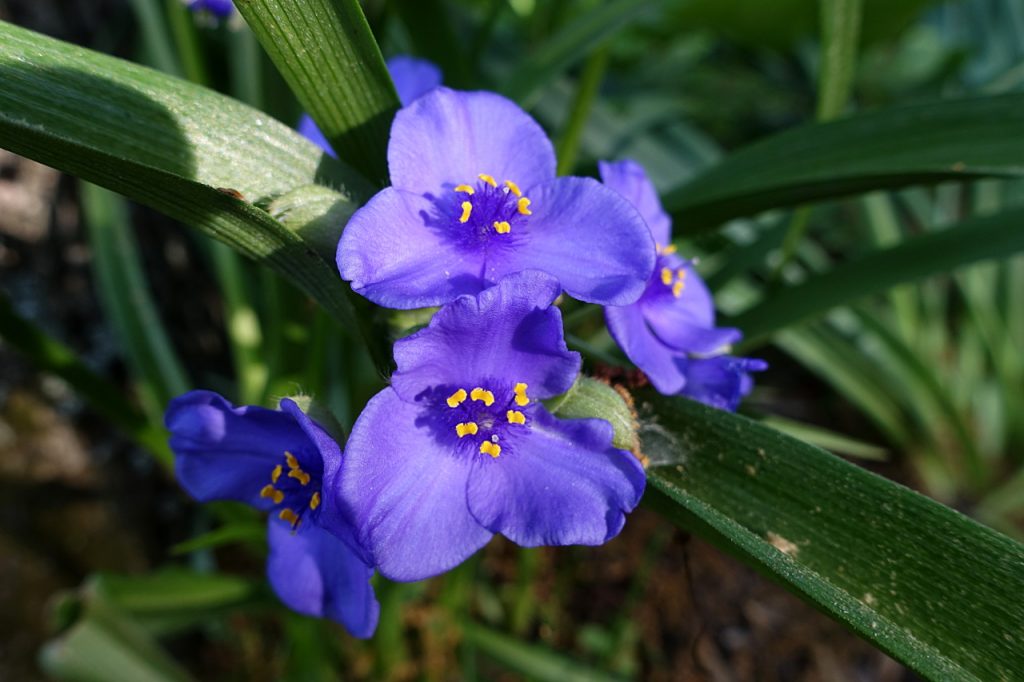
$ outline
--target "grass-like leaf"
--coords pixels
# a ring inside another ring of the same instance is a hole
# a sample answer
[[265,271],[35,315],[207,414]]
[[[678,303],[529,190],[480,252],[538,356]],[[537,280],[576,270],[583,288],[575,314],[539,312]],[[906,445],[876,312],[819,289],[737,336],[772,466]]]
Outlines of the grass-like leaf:
[[236,5],[304,108],[310,113],[338,154],[374,182],[387,185],[386,149],[391,120],[400,105],[383,59],[358,2],[353,0],[237,0]]
[[670,462],[649,472],[647,501],[685,528],[695,531],[758,568],[929,679],[985,680],[1012,679],[1024,668],[1024,604],[1016,595],[1024,594],[1024,546],[902,486],[865,471],[823,451],[744,418],[688,401],[644,393],[641,397],[644,450],[655,462]]
[[691,233],[712,228],[727,220],[775,208],[880,189],[970,177],[1024,176],[1024,95],[1011,95],[944,101],[889,109],[827,123],[804,125],[763,140],[736,152],[663,199],[667,210],[673,214],[676,229]]

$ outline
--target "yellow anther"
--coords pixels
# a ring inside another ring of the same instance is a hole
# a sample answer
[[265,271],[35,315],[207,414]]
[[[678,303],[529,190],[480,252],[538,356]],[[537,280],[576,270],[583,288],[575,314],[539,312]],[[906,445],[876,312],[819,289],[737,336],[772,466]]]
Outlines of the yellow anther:
[[300,520],[298,516],[291,508],[285,508],[280,511],[279,516],[280,519],[292,524],[293,528],[297,526]]
[[495,221],[493,224],[495,231],[500,234],[506,234],[510,232],[511,227],[509,221]]
[[292,453],[286,451],[285,453],[286,463],[290,469],[296,469],[300,466],[298,461]]
[[677,251],[677,247],[673,244],[670,244],[666,246],[656,245],[656,249],[657,253],[662,254],[672,254]]
[[270,498],[276,504],[280,504],[284,498],[284,492],[274,489],[273,485],[268,484],[261,489],[260,496],[264,498]]
[[685,278],[687,272],[685,268],[680,268],[676,270],[676,276],[681,280]]
[[673,274],[671,269],[667,267],[663,267],[660,274],[662,283],[667,286],[671,285],[673,280]]
[[684,288],[685,284],[683,280],[677,280],[672,288],[672,293],[674,297],[679,298]]
[[514,390],[516,404],[521,407],[528,405],[530,401],[526,393],[528,386],[526,383],[519,382],[515,385]]
[[489,407],[494,403],[495,398],[492,392],[479,387],[473,389],[470,394],[470,398],[475,401],[480,401]]
[[520,197],[517,202],[517,209],[520,214],[525,215],[532,215],[532,212],[529,208],[531,200],[525,197]]
[[469,219],[473,209],[472,203],[468,201],[461,202],[462,213],[459,219],[459,223],[466,223]]
[[449,407],[454,408],[456,407],[466,400],[467,396],[466,390],[460,388],[450,396],[447,399],[447,403]]
[[317,509],[321,503],[321,497],[319,492],[314,492],[310,500],[309,505],[310,509],[313,510]]
[[517,197],[521,197],[522,193],[520,189],[517,184],[510,180],[505,180],[504,183],[507,188]]
[[459,439],[467,435],[476,435],[478,432],[478,425],[474,422],[469,422],[465,423],[458,423],[455,428]]
[[479,449],[480,453],[489,455],[493,458],[497,458],[500,454],[501,450],[501,446],[490,441],[484,441],[480,444]]
[[464,184],[460,184],[454,188],[454,191],[468,194],[468,195],[472,196],[475,192],[474,188],[468,185]]
[[302,486],[308,485],[311,479],[310,475],[300,469],[293,469],[289,471],[288,476],[289,478],[293,478],[299,481]]
[[486,174],[479,174],[478,178],[493,187],[497,187],[497,184],[493,176]]
[[521,425],[526,423],[526,419],[524,414],[520,411],[514,410],[507,410],[507,419],[510,424],[519,424]]
[[276,484],[280,477],[282,473],[282,469],[281,465],[277,465],[272,471],[271,476],[271,481]]

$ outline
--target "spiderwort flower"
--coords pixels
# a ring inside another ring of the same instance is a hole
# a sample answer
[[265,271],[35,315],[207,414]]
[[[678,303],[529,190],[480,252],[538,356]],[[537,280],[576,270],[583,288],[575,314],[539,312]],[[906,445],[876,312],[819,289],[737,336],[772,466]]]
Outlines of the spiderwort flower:
[[[442,84],[442,73],[439,67],[427,60],[405,55],[397,55],[386,61],[388,70],[394,84],[401,104],[405,106],[419,97]],[[337,157],[326,138],[310,116],[304,114],[300,120],[297,131],[332,156]]]
[[355,637],[370,637],[376,626],[379,608],[369,581],[373,570],[363,559],[352,528],[338,510],[333,491],[343,455],[337,443],[292,400],[283,400],[279,411],[252,406],[235,407],[217,393],[194,390],[171,401],[164,419],[171,434],[170,445],[176,456],[176,474],[181,484],[197,501],[237,500],[272,513],[268,525],[269,555],[266,574],[275,592],[289,608],[307,615],[329,618],[343,624]]
[[719,354],[742,337],[739,329],[715,327],[715,314],[712,296],[690,262],[680,258],[671,242],[671,220],[662,208],[653,185],[640,165],[632,161],[599,162],[599,169],[603,182],[631,202],[644,218],[656,243],[657,264],[641,298],[631,305],[606,307],[606,319],[609,331],[632,362],[645,372],[657,390],[665,394],[682,394],[718,408],[733,410],[752,385],[748,372],[764,370],[767,365],[759,360],[738,358]]
[[444,304],[463,294],[476,294],[509,274],[529,269],[543,271],[556,278],[567,293],[582,300],[605,304],[628,304],[638,299],[653,268],[655,255],[651,236],[634,208],[615,192],[588,178],[555,177],[555,156],[550,141],[537,123],[511,101],[489,92],[461,92],[439,86],[396,113],[387,152],[392,186],[382,190],[352,216],[342,235],[337,253],[340,273],[358,293],[381,305],[394,308],[416,308]]
[[223,19],[230,17],[234,13],[234,8],[232,0],[187,0],[189,10],[196,12],[206,12],[218,18]]
[[643,468],[632,454],[612,447],[612,425],[601,419],[559,420],[538,401],[568,391],[579,371],[580,356],[567,350],[562,334],[560,311],[551,305],[560,292],[558,282],[544,273],[529,271],[512,275],[476,296],[464,295],[439,310],[427,328],[395,343],[396,372],[391,385],[371,400],[353,427],[342,468],[341,497],[360,531],[360,539],[383,575],[396,580],[417,580],[443,572],[462,562],[498,533],[523,546],[583,544],[600,545],[615,536],[642,495],[645,483]]

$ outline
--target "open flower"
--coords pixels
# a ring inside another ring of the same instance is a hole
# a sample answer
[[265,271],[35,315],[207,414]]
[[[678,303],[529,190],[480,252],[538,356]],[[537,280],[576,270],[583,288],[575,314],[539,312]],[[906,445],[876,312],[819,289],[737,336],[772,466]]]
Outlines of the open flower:
[[508,274],[530,269],[549,273],[572,296],[589,302],[623,305],[638,299],[654,265],[655,252],[651,237],[636,210],[617,193],[588,178],[555,178],[555,156],[550,142],[538,124],[510,100],[488,92],[459,92],[438,86],[398,112],[392,126],[388,150],[388,163],[392,186],[381,191],[353,215],[343,233],[337,253],[340,273],[358,292],[378,304],[397,309],[441,305],[463,294],[476,294]]
[[175,454],[177,479],[191,495],[199,501],[237,500],[271,513],[268,530],[269,557],[267,567],[268,580],[281,600],[291,609],[307,615],[329,618],[343,624],[355,637],[370,637],[376,626],[379,608],[369,581],[374,570],[363,560],[353,529],[337,510],[333,491],[343,455],[337,443],[291,400],[282,400],[280,412],[253,406],[235,407],[217,393],[194,390],[171,401],[164,420],[171,434],[170,445]]
[[558,281],[534,270],[511,276],[477,296],[463,296],[438,311],[428,327],[394,344],[397,371],[390,386],[372,398],[352,429],[341,476],[341,496],[381,574],[396,580],[417,580],[443,572],[463,561],[498,533],[523,546],[601,544],[615,536],[642,495],[646,477],[634,455],[613,447],[611,424],[599,419],[559,420],[538,401],[569,390],[579,370],[580,356],[567,350],[562,334],[560,311],[551,305],[559,293]]
[[631,161],[598,163],[602,180],[634,205],[644,218],[656,243],[657,262],[643,295],[632,305],[606,307],[606,319],[609,331],[632,362],[643,370],[657,390],[665,394],[682,394],[718,408],[733,410],[752,385],[748,372],[764,370],[768,366],[761,360],[737,358],[721,354],[742,337],[738,329],[716,327],[713,298],[690,262],[680,258],[671,242],[671,220],[662,208],[653,185],[640,165]]
[[[404,107],[419,97],[442,84],[442,73],[439,67],[427,60],[405,55],[397,55],[386,61],[388,70],[394,84],[400,102]],[[319,128],[309,115],[303,114],[297,127],[298,132],[314,143],[331,156],[338,157]]]

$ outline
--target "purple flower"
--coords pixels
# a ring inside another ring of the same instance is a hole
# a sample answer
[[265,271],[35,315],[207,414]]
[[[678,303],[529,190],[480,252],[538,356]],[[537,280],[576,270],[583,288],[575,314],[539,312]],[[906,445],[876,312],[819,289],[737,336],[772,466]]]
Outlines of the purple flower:
[[[442,73],[439,67],[427,60],[405,55],[396,55],[387,61],[388,70],[396,89],[400,102],[404,106],[426,93],[442,84]],[[297,131],[332,156],[337,157],[326,138],[311,117],[304,114],[300,120]]]
[[677,255],[671,241],[671,220],[662,208],[653,185],[640,165],[631,161],[598,163],[602,180],[634,205],[645,220],[656,243],[657,262],[643,295],[632,305],[606,307],[606,319],[610,333],[633,363],[643,370],[658,391],[665,394],[682,394],[718,408],[733,410],[752,387],[748,372],[765,370],[767,365],[759,360],[737,358],[718,354],[742,337],[739,329],[715,327],[715,314],[712,296],[690,262]]
[[369,581],[374,570],[364,560],[352,527],[336,506],[334,491],[343,453],[335,441],[291,400],[282,400],[280,412],[253,406],[235,407],[218,394],[207,391],[193,391],[171,401],[164,419],[171,434],[170,445],[176,456],[176,474],[181,484],[197,501],[237,500],[271,513],[268,530],[269,555],[267,567],[268,580],[281,600],[294,611],[341,622],[355,637],[370,637],[376,626],[379,608]]
[[523,546],[605,543],[621,530],[627,513],[637,505],[646,483],[643,468],[632,454],[613,447],[611,424],[599,419],[559,420],[538,401],[568,391],[579,371],[580,357],[565,347],[559,310],[551,305],[560,292],[557,281],[538,271],[513,274],[477,296],[464,295],[440,310],[426,328],[394,344],[397,369],[391,386],[375,395],[352,428],[341,478],[341,496],[381,574],[396,580],[411,581],[435,575],[456,566],[498,533]]
[[655,253],[651,237],[636,210],[617,193],[588,178],[555,178],[555,156],[550,142],[538,124],[510,100],[488,92],[458,92],[439,86],[398,112],[392,126],[387,154],[392,186],[381,191],[351,217],[338,246],[338,265],[342,276],[358,292],[377,304],[394,308],[415,308],[444,304],[463,294],[476,294],[509,274],[533,268],[555,277],[566,292],[584,301],[620,305],[634,302],[640,296],[654,265]]
[[228,18],[233,14],[234,8],[232,0],[193,0],[188,4],[188,8],[192,11],[205,11],[219,18]]

